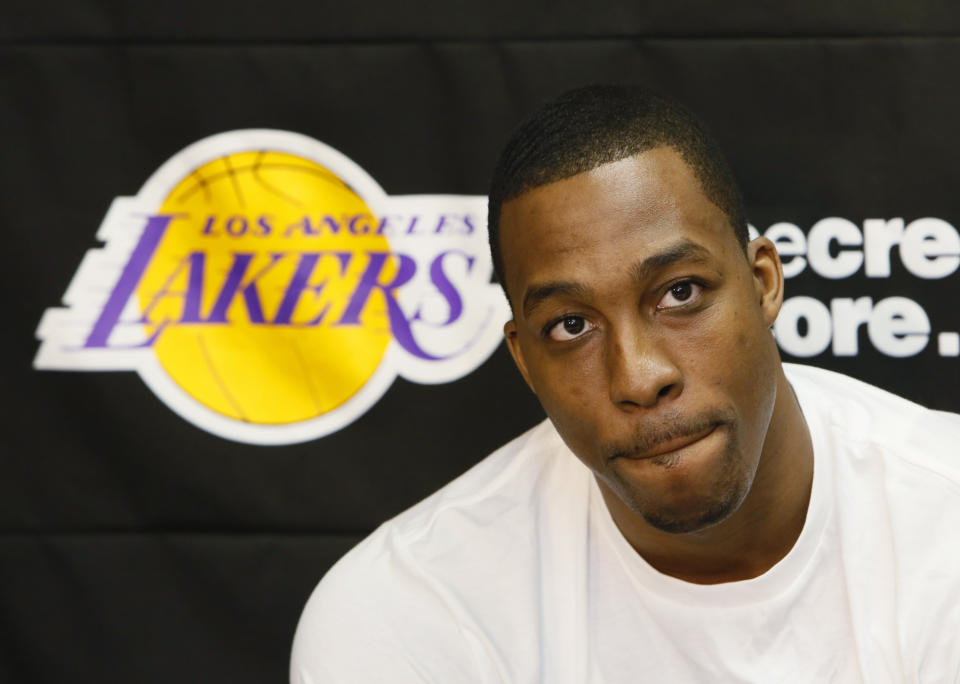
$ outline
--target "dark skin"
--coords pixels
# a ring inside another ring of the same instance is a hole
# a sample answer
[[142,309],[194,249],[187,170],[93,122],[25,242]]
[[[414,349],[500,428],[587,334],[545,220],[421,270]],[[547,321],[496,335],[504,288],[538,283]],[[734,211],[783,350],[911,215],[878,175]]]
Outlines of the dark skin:
[[507,294],[515,317],[504,326],[508,346],[519,369],[567,445],[594,474],[612,518],[631,545],[657,570],[687,581],[708,584],[748,579],[766,572],[792,548],[804,524],[813,472],[812,444],[799,406],[783,372],[770,328],[782,304],[783,272],[773,243],[762,237],[751,242],[744,253],[724,213],[705,197],[694,174],[672,147],[660,147],[532,190],[502,205],[500,228]]

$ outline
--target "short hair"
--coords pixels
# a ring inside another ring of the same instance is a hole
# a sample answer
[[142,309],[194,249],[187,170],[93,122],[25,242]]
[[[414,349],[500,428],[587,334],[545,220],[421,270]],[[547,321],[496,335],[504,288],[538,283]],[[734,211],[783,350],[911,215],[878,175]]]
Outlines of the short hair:
[[488,233],[495,274],[502,287],[506,287],[504,267],[499,238],[499,225],[502,204],[536,188],[660,146],[669,146],[675,149],[697,178],[706,197],[726,214],[737,240],[745,251],[748,240],[748,229],[743,199],[732,172],[717,144],[700,121],[686,108],[664,97],[637,87],[609,85],[593,85],[569,91],[543,106],[516,129],[501,153],[493,174],[488,200]]

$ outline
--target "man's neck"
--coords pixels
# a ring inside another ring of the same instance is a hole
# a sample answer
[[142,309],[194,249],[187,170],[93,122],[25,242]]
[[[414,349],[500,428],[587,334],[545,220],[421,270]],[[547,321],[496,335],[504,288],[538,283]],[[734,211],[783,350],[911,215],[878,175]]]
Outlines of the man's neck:
[[704,530],[680,534],[667,533],[653,527],[623,503],[615,493],[598,480],[606,504],[614,520],[626,538],[648,563],[661,572],[693,583],[712,584],[750,579],[766,572],[789,552],[799,536],[805,522],[813,475],[813,449],[810,435],[798,402],[783,372],[779,369],[776,402],[753,483],[748,494],[738,509],[726,519]]

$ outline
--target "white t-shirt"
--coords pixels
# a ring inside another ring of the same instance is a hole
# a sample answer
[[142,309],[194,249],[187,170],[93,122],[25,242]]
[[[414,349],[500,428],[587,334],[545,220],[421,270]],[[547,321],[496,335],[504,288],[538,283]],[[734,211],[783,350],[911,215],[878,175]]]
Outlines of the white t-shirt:
[[307,603],[294,640],[290,679],[297,684],[372,682],[486,682],[611,683],[634,682],[783,682],[960,683],[960,415],[931,411],[853,379],[816,368],[787,365],[786,369],[812,433],[815,458],[811,499],[804,527],[792,550],[765,574],[750,580],[711,585],[692,584],[657,572],[632,549],[611,519],[592,474],[569,452],[548,420],[508,444],[432,496],[380,527],[331,568]]

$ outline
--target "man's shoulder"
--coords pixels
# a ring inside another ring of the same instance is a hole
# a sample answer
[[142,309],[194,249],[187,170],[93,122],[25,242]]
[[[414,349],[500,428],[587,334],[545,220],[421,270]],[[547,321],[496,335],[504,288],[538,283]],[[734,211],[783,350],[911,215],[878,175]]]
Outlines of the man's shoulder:
[[814,478],[818,468],[833,474],[833,507],[842,545],[849,547],[845,562],[856,570],[857,592],[879,587],[873,596],[882,603],[887,596],[896,595],[901,624],[915,626],[905,638],[910,643],[940,644],[941,637],[929,632],[929,626],[939,626],[946,634],[955,635],[960,623],[957,598],[960,594],[960,552],[955,542],[960,520],[960,415],[932,410],[856,379],[825,370],[803,366],[787,366],[787,374],[799,397],[806,417],[821,429],[820,443],[826,446],[826,455],[817,456]]
[[[530,586],[535,595],[537,564],[535,551],[546,500],[565,499],[565,489],[582,488],[588,471],[568,453],[552,425],[547,420],[489,455],[474,467],[421,502],[380,526],[334,565],[313,592],[301,616],[294,645],[294,669],[365,672],[372,682],[385,675],[377,669],[382,662],[413,662],[420,658],[437,661],[423,668],[442,675],[441,681],[464,681],[471,664],[473,622],[481,616],[484,624],[509,633],[509,606],[525,598],[519,589]],[[367,643],[376,643],[382,657],[373,658],[363,652]],[[392,681],[406,681],[404,674],[390,671]]]
[[387,521],[346,555],[338,565],[366,563],[370,556],[387,550],[427,560],[433,547],[443,547],[458,540],[462,541],[467,530],[479,531],[502,527],[510,517],[527,519],[525,515],[538,497],[545,495],[536,486],[546,473],[557,468],[560,460],[556,452],[566,449],[549,420],[545,420],[491,453],[467,471],[415,505]]
[[784,364],[787,377],[798,393],[804,412],[815,412],[828,429],[846,443],[861,447],[860,453],[880,452],[887,458],[889,467],[923,470],[938,478],[948,480],[960,489],[960,414],[930,409],[900,396],[852,377],[824,369],[794,364]]
[[420,502],[385,523],[381,529],[406,545],[415,544],[428,538],[436,538],[439,527],[444,528],[447,519],[458,519],[465,515],[482,527],[488,526],[514,511],[529,506],[538,497],[545,494],[537,486],[547,473],[558,470],[567,471],[562,455],[567,449],[550,421],[544,420],[491,453],[465,472]]
[[854,377],[820,367],[793,363],[783,363],[784,371],[793,386],[800,385],[803,389],[816,391],[824,401],[845,404],[850,407],[859,406],[870,412],[880,413],[884,420],[900,414],[907,421],[928,414],[944,414],[956,420],[960,420],[960,415],[952,413],[932,410],[908,399]]
[[[916,603],[933,586],[954,597],[960,589],[960,555],[954,542],[960,521],[960,415],[932,410],[853,378],[819,369],[794,366],[786,371],[799,396],[805,413],[812,413],[827,434],[820,436],[829,447],[829,462],[822,464],[835,474],[837,515],[849,540],[859,549],[872,548],[879,564],[893,563],[885,554],[895,549],[902,593]],[[892,540],[886,547],[878,542],[883,539]]]

